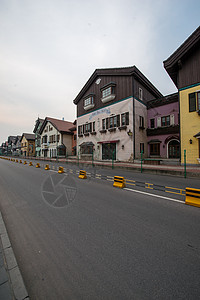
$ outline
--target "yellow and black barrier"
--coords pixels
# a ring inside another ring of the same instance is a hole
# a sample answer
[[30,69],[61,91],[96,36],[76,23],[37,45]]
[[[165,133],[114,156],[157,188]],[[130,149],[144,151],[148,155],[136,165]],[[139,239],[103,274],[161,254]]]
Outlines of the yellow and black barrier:
[[46,170],[50,170],[49,164],[46,164],[45,169]]
[[18,159],[16,159],[16,163],[18,163]]
[[58,174],[59,172],[59,174],[64,173],[64,168],[61,166],[59,166]]
[[31,163],[30,161],[29,166],[33,166],[32,161]]
[[81,171],[80,169],[78,178],[83,179],[87,179],[87,176],[86,171],[82,170]]
[[28,162],[24,161],[24,165],[28,164],[26,163]]
[[20,160],[19,163],[22,163],[22,160]]
[[185,204],[194,206],[199,207],[200,207],[200,189],[188,188],[186,188],[186,191]]
[[114,176],[114,182],[113,187],[124,188],[125,186],[125,182],[124,177],[118,176]]
[[40,168],[40,163],[37,163],[36,166],[36,168]]

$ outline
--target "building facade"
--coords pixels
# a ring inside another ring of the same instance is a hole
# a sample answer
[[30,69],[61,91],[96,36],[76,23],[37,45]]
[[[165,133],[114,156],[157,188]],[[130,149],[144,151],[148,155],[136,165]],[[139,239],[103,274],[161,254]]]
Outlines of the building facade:
[[130,161],[140,157],[142,150],[146,158],[148,154],[146,129],[147,127],[147,101],[162,97],[162,95],[144,75],[134,66],[132,67],[108,69],[97,69],[92,75],[74,100],[74,102],[77,106],[77,127],[78,131],[77,140],[77,153],[80,158],[89,159],[93,156],[94,160],[107,160]]
[[186,162],[190,164],[195,164],[200,163],[200,27],[198,27],[186,41],[164,62],[164,66],[169,75],[177,87],[179,92],[180,114],[180,129],[181,151],[181,162],[184,163],[184,155],[186,155]]
[[180,128],[179,123],[179,110],[178,93],[177,93],[154,100],[149,101],[147,106],[148,122],[147,136],[148,146],[148,157],[158,157],[166,159],[180,159],[180,145],[179,132]]
[[39,133],[41,127],[44,121],[43,119],[38,118],[35,123],[34,129],[33,131],[35,134],[35,149],[36,157],[40,157],[41,155],[41,137]]
[[39,133],[41,136],[41,157],[55,158],[60,157],[65,157],[69,155],[72,155],[72,148],[73,132],[72,128],[74,127],[72,122],[46,117],[39,131]]
[[21,146],[21,155],[27,157],[31,156],[29,157],[35,156],[35,134],[25,133],[23,133],[20,140]]

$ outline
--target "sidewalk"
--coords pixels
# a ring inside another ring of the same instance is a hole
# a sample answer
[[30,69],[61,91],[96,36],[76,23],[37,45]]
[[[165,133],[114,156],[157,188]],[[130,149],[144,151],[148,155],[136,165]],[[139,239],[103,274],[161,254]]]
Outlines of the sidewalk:
[[17,262],[13,252],[9,238],[6,229],[1,213],[0,214],[0,299],[5,300],[27,300],[29,299],[28,294],[25,287]]

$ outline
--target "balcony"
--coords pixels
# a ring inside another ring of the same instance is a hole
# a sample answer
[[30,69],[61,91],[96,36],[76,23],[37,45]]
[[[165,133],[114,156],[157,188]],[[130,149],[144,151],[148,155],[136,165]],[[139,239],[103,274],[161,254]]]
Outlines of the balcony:
[[152,128],[148,128],[147,131],[147,136],[152,136],[156,135],[169,134],[179,133],[180,129],[180,125],[173,125],[164,127]]

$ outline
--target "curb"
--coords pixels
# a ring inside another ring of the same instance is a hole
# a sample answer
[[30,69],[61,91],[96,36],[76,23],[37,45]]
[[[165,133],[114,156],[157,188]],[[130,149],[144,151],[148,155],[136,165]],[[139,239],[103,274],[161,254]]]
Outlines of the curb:
[[8,236],[4,221],[3,220],[1,212],[0,213],[0,238],[2,243],[3,249],[3,253],[5,264],[5,268],[9,276],[11,289],[13,293],[14,297],[13,300],[29,300],[29,298],[23,279],[19,268],[12,248],[9,237]]

